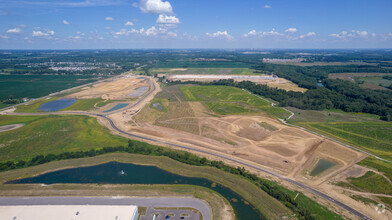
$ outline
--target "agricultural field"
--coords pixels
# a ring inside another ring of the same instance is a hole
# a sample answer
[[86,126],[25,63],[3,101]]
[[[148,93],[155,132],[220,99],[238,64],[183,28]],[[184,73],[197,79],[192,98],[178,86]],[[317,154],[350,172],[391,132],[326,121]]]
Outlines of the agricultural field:
[[367,171],[363,176],[357,177],[351,177],[347,179],[348,183],[343,182],[339,183],[338,184],[338,185],[342,185],[344,187],[351,188],[355,190],[374,193],[379,194],[392,195],[392,185],[390,181],[389,181],[384,177],[371,171]]
[[128,142],[125,138],[118,136],[111,135],[107,129],[98,124],[97,119],[86,116],[3,116],[0,116],[0,125],[6,125],[18,123],[26,124],[22,127],[11,131],[0,132],[0,142],[2,145],[0,148],[0,161],[9,160],[26,160],[38,155],[55,154],[71,151],[76,151],[94,149],[110,146],[124,146]]
[[206,74],[209,75],[259,75],[254,70],[247,68],[152,68],[154,69],[150,69],[150,72],[154,74],[167,74],[174,75],[181,74],[202,75]]
[[306,122],[298,122],[297,124],[301,126],[307,127],[320,132],[325,133],[333,137],[344,140],[344,141],[355,145],[361,147],[378,155],[386,157],[390,159],[392,158],[392,123],[390,122],[334,122],[328,123]]
[[285,111],[283,109],[272,107],[270,103],[261,99],[238,88],[225,86],[181,86],[179,87],[188,101],[196,101],[203,102],[213,111],[218,114],[226,115],[233,114],[266,113],[277,117],[288,116],[289,114]]
[[100,79],[96,76],[76,75],[65,76],[59,75],[0,75],[0,100],[8,99],[11,95],[15,98],[36,98],[48,95],[55,92],[78,86],[96,81]]
[[251,64],[229,61],[206,61],[186,60],[168,60],[170,61],[159,62],[153,67],[156,68],[250,68]]

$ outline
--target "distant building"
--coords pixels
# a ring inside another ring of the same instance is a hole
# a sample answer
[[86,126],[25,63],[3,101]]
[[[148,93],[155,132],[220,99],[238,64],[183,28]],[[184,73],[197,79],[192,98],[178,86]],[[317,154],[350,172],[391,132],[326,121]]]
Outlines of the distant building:
[[137,206],[132,206],[88,205],[33,205],[29,206],[0,206],[0,219],[21,220],[55,220],[92,220],[90,219],[99,220],[137,220],[138,216],[138,210]]

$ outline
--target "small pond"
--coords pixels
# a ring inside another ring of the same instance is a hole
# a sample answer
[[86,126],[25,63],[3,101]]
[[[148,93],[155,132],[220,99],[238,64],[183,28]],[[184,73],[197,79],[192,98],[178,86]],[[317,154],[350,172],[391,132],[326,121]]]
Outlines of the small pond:
[[126,103],[121,103],[119,104],[118,104],[112,108],[106,111],[104,111],[104,113],[114,111],[125,107],[129,105]]
[[148,91],[149,87],[140,87],[136,89],[129,94],[127,95],[130,97],[138,97],[142,95]]
[[219,184],[214,183],[208,179],[192,177],[187,177],[168,172],[157,167],[153,166],[147,166],[124,163],[112,162],[94,166],[66,169],[44,174],[34,177],[10,181],[5,184],[23,184],[38,183],[43,184],[66,183],[89,183],[112,184],[187,184],[201,186],[211,189],[219,193],[229,201],[235,212],[237,219],[242,220],[248,220],[265,219],[259,211],[252,206],[236,193],[230,189]]
[[323,87],[325,86],[321,83],[317,83],[318,86]]
[[329,161],[324,159],[320,159],[312,171],[311,170],[310,176],[314,176],[318,175],[328,169],[336,165],[335,163]]
[[45,103],[44,103],[37,109],[46,112],[57,111],[61,110],[70,106],[76,102],[76,99],[59,99],[57,100],[52,101]]

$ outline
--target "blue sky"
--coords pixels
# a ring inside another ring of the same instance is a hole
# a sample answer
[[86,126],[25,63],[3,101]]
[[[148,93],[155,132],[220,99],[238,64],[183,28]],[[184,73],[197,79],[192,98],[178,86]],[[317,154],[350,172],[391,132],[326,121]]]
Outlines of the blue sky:
[[131,48],[392,48],[392,0],[245,0],[82,0],[0,0],[0,49],[60,49]]

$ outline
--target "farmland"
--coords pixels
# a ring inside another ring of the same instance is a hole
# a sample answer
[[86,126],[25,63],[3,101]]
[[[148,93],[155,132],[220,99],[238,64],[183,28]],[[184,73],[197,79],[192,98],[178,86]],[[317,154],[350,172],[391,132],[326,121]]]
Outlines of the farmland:
[[254,70],[247,68],[152,68],[154,69],[150,69],[150,72],[156,74],[154,73],[161,74],[171,74],[169,75],[176,74],[186,74],[199,75],[203,74],[214,75],[220,75],[224,74],[233,75],[257,75]]
[[367,150],[383,156],[387,156],[388,158],[392,158],[392,138],[391,134],[392,130],[392,123],[388,122],[333,122],[329,123],[306,122],[302,123],[297,123],[302,126],[308,127],[314,130],[320,131],[329,135],[343,140],[347,142],[363,148]]
[[31,98],[36,98],[48,95],[51,93],[56,92],[70,88],[89,83],[98,80],[97,76],[91,76],[73,75],[69,76],[55,75],[0,75],[0,100],[8,99],[10,95],[16,98],[22,98],[26,97]]
[[157,63],[154,67],[155,68],[248,68],[252,65],[247,63],[228,61],[205,61],[185,60],[168,60],[170,61],[161,62]]
[[107,129],[98,124],[95,118],[84,116],[0,116],[0,125],[22,123],[26,124],[22,128],[0,133],[0,142],[3,145],[0,149],[0,161],[7,160],[13,160],[28,159],[38,155],[54,153],[60,153],[64,152],[86,150],[100,148],[107,146],[117,146],[126,144],[126,139],[118,136],[110,135]]

